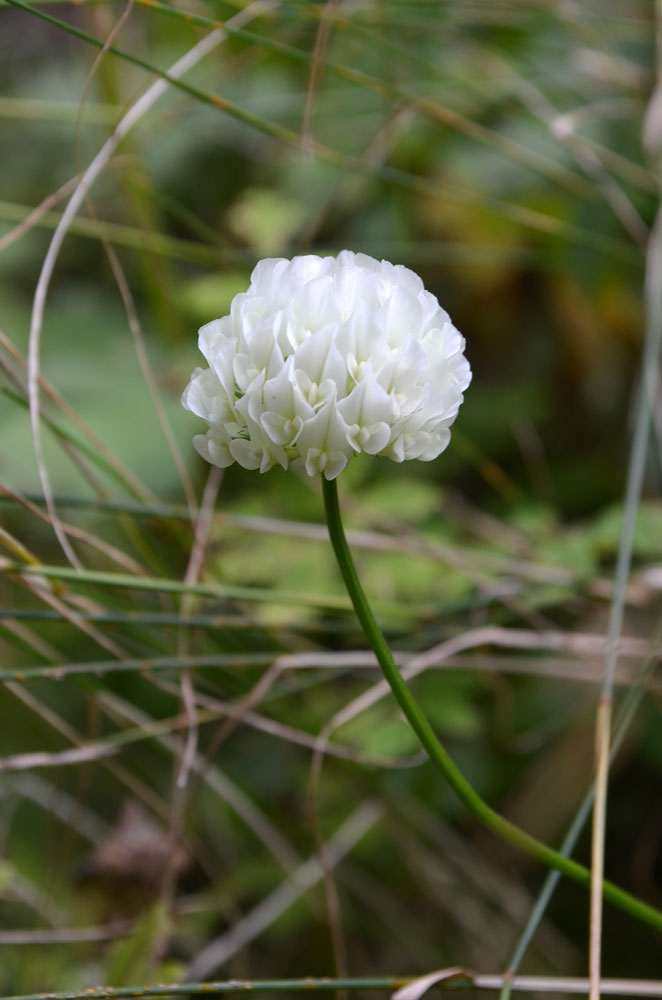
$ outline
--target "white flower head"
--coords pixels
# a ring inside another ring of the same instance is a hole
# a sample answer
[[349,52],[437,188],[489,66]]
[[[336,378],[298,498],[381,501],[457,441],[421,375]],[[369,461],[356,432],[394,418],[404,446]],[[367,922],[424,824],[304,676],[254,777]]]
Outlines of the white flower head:
[[199,346],[210,367],[195,370],[182,399],[183,405],[208,423],[208,431],[193,438],[195,447],[207,461],[224,468],[234,463],[263,472],[277,464],[311,477],[321,473],[329,480],[336,478],[356,453],[386,456],[399,462],[412,458],[428,461],[437,457],[448,445],[452,425],[472,375],[464,353],[465,342],[433,294],[426,291],[420,278],[408,268],[344,250],[336,257],[305,256],[262,260],[254,269],[248,291],[234,297],[229,315],[208,324],[199,331]]

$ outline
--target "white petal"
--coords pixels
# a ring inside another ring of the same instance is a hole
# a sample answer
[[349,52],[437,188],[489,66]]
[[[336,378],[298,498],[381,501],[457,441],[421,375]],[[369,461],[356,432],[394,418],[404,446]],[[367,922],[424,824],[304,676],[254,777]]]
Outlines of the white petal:
[[267,411],[260,417],[260,424],[271,440],[277,445],[290,447],[296,444],[303,427],[303,420],[298,416],[288,418],[272,411]]
[[405,288],[400,286],[395,286],[391,295],[381,308],[378,315],[379,320],[385,331],[389,343],[392,348],[399,348],[405,343],[413,331],[420,329],[423,314],[417,297]]
[[194,446],[200,455],[207,461],[221,468],[225,468],[233,464],[234,459],[227,445],[214,437],[209,433],[205,435],[195,435],[193,439]]
[[260,468],[263,457],[263,450],[260,445],[244,439],[236,439],[231,442],[229,449],[234,460],[245,469],[252,470]]
[[234,397],[234,381],[232,367],[232,362],[237,349],[235,340],[226,340],[217,344],[210,359],[210,365],[217,377],[227,397],[231,399]]

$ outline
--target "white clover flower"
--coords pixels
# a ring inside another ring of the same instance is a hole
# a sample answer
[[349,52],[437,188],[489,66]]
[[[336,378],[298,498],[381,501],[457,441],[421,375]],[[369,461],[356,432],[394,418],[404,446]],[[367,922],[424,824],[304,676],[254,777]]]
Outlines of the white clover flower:
[[463,353],[465,342],[434,295],[426,291],[420,278],[408,268],[344,250],[336,257],[305,256],[262,260],[254,269],[248,291],[234,297],[229,315],[211,322],[199,330],[199,347],[211,367],[195,370],[182,398],[183,405],[208,423],[208,431],[193,438],[197,451],[210,463],[224,468],[236,462],[245,468],[265,471],[277,464],[311,477],[321,473],[329,480],[335,479],[356,453],[384,456],[399,462],[409,459],[434,460],[449,444],[451,427],[472,375]]

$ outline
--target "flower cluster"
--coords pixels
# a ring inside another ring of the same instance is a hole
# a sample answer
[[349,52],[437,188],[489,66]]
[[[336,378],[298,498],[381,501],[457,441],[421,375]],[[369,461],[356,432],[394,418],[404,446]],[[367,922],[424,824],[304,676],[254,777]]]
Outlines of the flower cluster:
[[198,344],[210,367],[195,370],[181,403],[209,424],[207,432],[194,437],[194,446],[206,460],[223,468],[235,463],[264,472],[277,463],[311,477],[320,473],[334,480],[357,452],[386,456],[398,462],[408,459],[434,460],[449,443],[451,427],[472,375],[463,353],[465,342],[434,295],[426,291],[420,278],[408,268],[344,250],[336,258],[312,256],[263,260],[254,268],[249,289],[233,298],[229,315],[201,327]]

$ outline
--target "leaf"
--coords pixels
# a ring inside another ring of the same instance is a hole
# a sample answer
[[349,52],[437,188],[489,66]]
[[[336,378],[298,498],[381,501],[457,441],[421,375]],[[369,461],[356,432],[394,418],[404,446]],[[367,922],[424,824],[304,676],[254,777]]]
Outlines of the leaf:
[[109,985],[124,986],[134,983],[156,983],[163,972],[152,959],[162,943],[168,936],[171,922],[165,908],[160,902],[156,902],[137,919],[133,931],[129,937],[118,942],[113,946],[108,957],[107,980]]
[[282,192],[263,188],[249,188],[237,199],[228,214],[230,223],[235,233],[250,246],[255,247],[262,256],[277,252],[286,245],[299,229],[306,217],[306,206],[302,201],[290,198]]
[[416,752],[419,748],[418,740],[405,720],[395,717],[372,726],[365,726],[365,738],[361,749],[367,754],[376,757],[398,757]]
[[380,513],[391,516],[401,518],[409,525],[425,521],[438,512],[440,504],[440,492],[435,484],[405,476],[396,478],[380,480],[362,487],[361,501]]
[[[177,294],[177,304],[199,325],[228,314],[231,302],[235,295],[246,290],[249,283],[249,276],[246,271],[225,271],[219,274],[211,273],[194,279],[183,285]],[[201,357],[199,363],[204,364]]]
[[[430,973],[413,980],[395,992],[392,996],[392,1000],[418,1000],[433,986],[441,982],[452,980],[458,984],[464,986],[471,983],[471,975],[460,967],[452,967]],[[449,983],[448,988],[451,988]]]
[[[654,501],[644,501],[639,508],[634,535],[633,552],[636,556],[658,558],[662,547],[662,503]],[[603,554],[612,554],[617,550],[622,530],[622,522],[623,514],[622,507],[619,505],[608,508],[598,519],[592,531],[592,539],[598,550]]]

